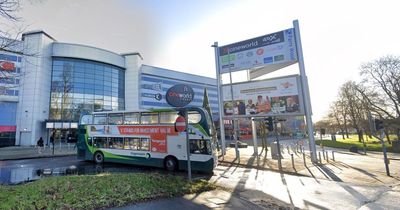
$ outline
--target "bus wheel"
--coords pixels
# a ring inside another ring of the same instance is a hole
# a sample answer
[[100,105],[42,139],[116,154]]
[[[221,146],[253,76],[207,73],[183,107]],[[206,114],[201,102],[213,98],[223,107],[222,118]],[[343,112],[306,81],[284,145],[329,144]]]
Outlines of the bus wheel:
[[171,172],[176,170],[178,165],[176,159],[172,157],[167,157],[165,160],[165,164],[164,162],[165,167],[168,171],[172,171]]
[[104,156],[102,152],[96,152],[94,155],[94,161],[96,164],[100,164],[104,162]]

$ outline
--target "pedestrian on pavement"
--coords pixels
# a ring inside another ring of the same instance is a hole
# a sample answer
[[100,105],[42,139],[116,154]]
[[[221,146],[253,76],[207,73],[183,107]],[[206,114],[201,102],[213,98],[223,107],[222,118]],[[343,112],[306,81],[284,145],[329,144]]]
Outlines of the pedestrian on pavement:
[[54,135],[51,135],[50,138],[50,142],[52,146],[53,149],[54,147]]
[[42,150],[44,146],[44,142],[42,138],[41,136],[37,142],[38,152],[39,154],[42,153]]

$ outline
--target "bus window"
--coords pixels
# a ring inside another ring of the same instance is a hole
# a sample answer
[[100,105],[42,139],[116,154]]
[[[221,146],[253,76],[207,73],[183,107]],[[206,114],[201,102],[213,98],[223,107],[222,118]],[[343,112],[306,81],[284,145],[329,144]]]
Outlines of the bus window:
[[105,137],[94,137],[93,139],[93,143],[94,147],[101,148],[106,148],[107,146],[107,138]]
[[125,113],[124,118],[124,124],[128,125],[133,124],[138,124],[140,123],[139,118],[140,120],[139,115],[139,113]]
[[188,114],[188,122],[191,124],[195,124],[200,122],[201,118],[201,114],[199,112],[195,111],[190,111]]
[[125,149],[136,150],[138,150],[140,147],[140,138],[125,138]]
[[92,116],[93,115],[84,115],[83,117],[82,115],[81,122],[79,122],[83,125],[88,124],[92,124],[93,119]]
[[123,149],[123,138],[119,137],[112,137],[110,138],[109,139],[109,148],[118,149]]
[[164,112],[160,113],[160,121],[161,125],[162,123],[171,124],[175,123],[176,119],[178,116],[177,112]]
[[123,120],[123,116],[122,113],[117,113],[119,114],[109,114],[108,124],[109,123],[111,125],[118,125],[122,124]]
[[107,115],[105,114],[96,114],[94,115],[93,124],[107,124]]
[[141,116],[141,123],[144,124],[158,124],[159,122],[159,117],[158,113],[142,113]]
[[141,141],[140,150],[145,151],[149,151],[150,149],[150,139],[148,138],[142,138]]
[[203,154],[210,155],[212,154],[210,141],[209,140],[199,139],[191,139],[190,142],[190,153],[193,154]]

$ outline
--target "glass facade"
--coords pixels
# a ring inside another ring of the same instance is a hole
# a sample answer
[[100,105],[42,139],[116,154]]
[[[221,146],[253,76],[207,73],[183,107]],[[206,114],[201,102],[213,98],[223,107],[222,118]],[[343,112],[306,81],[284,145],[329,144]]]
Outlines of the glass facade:
[[50,111],[49,120],[78,121],[81,114],[96,111],[125,110],[124,94],[125,70],[121,68],[99,62],[78,59],[64,58],[53,58],[50,107]]

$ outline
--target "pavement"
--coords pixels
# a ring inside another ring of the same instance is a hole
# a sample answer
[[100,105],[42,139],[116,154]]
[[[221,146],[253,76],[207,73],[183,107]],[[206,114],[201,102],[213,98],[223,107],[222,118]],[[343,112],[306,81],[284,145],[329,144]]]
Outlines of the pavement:
[[[283,148],[282,171],[279,172],[278,161],[271,158],[269,147],[267,153],[262,148],[258,148],[259,159],[255,156],[253,147],[239,149],[240,158],[237,160],[234,148],[228,148],[226,155],[220,158],[220,163],[214,171],[214,175],[209,180],[219,186],[217,190],[194,194],[125,206],[113,209],[323,209],[357,209],[361,210],[390,209],[400,209],[400,179],[399,175],[400,169],[400,154],[387,153],[391,161],[390,166],[391,176],[387,176],[385,171],[381,152],[367,152],[367,154],[352,153],[339,149],[317,147],[317,152],[321,152],[321,163],[315,164],[311,163],[310,154],[305,150],[305,159],[298,148],[290,148],[290,143],[288,150],[285,144]],[[322,152],[328,151],[328,158],[323,158]],[[293,163],[291,159],[291,154],[293,154]],[[335,156],[333,161],[332,150]]]
[[[367,152],[367,154],[351,153],[345,150],[317,147],[319,153],[328,151],[328,159],[321,156],[321,163],[312,164],[308,152],[304,150],[305,160],[298,147],[290,147],[283,147],[282,171],[279,170],[277,160],[271,158],[271,147],[266,151],[258,147],[259,158],[255,156],[253,147],[239,149],[241,158],[237,159],[234,148],[229,148],[214,171],[214,175],[208,179],[219,187],[216,190],[200,193],[136,204],[113,209],[358,209],[362,210],[371,209],[400,209],[400,154],[388,153],[390,160],[390,170],[391,176],[386,175],[381,152]],[[51,154],[51,150],[47,149],[44,153],[38,154],[36,148],[32,147],[24,148],[18,147],[0,148],[0,160],[16,158],[19,154],[26,158],[42,157]],[[58,155],[64,155],[75,154],[73,149],[64,149],[59,150]],[[335,160],[333,160],[332,151],[334,152]],[[293,163],[291,159],[293,153]]]
[[0,150],[0,161],[3,160],[13,160],[24,159],[39,158],[54,157],[70,155],[76,155],[77,153],[76,148],[74,148],[74,144],[56,144],[54,149],[54,153],[53,155],[53,150],[50,146],[45,146],[42,150],[40,154],[36,146],[21,146],[1,147]]

